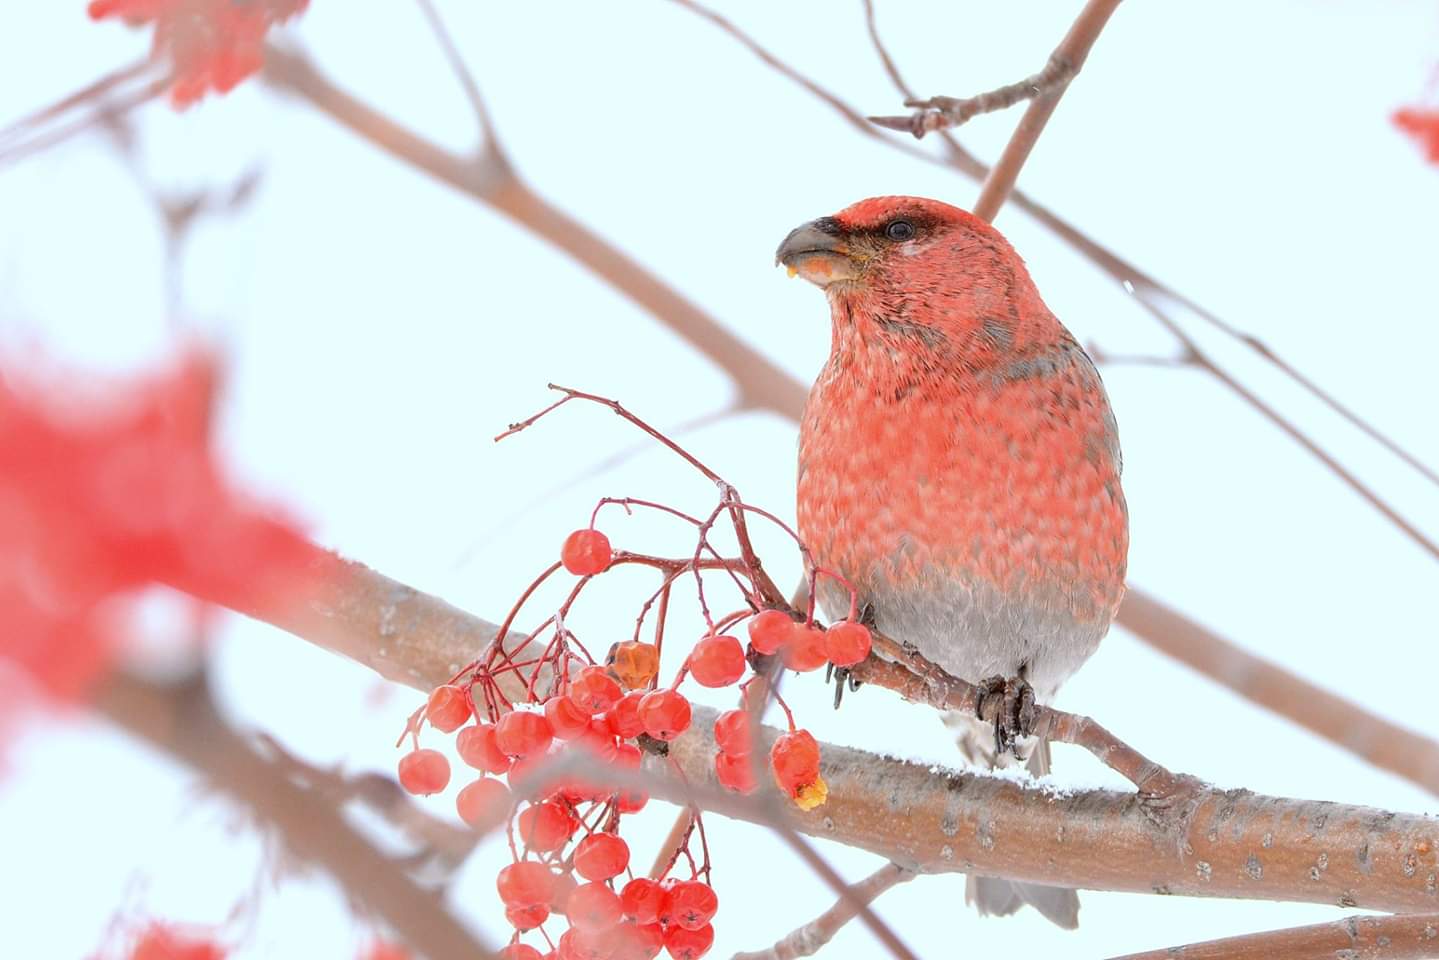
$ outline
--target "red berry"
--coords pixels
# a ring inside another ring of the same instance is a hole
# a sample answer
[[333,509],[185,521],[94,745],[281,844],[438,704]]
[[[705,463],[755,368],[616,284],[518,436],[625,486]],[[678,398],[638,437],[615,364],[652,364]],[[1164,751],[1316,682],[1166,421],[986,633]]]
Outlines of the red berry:
[[825,645],[825,632],[817,624],[807,626],[796,624],[791,641],[781,652],[783,662],[787,668],[801,672],[813,670],[825,664],[828,660]]
[[447,684],[435,688],[430,694],[426,708],[426,716],[430,724],[442,732],[449,733],[461,727],[471,717],[471,708],[466,692],[457,685]]
[[130,960],[224,960],[227,951],[218,944],[208,939],[199,940],[178,934],[168,926],[158,921],[151,921],[130,954]]
[[531,904],[523,906],[508,906],[505,911],[507,921],[518,930],[525,931],[538,927],[547,920],[550,912],[548,906],[544,904]]
[[820,750],[817,743],[809,731],[800,730],[784,734],[777,738],[770,752],[770,759],[775,778],[781,788],[792,797],[802,788],[815,782],[819,775]]
[[444,790],[450,780],[450,765],[445,756],[437,751],[430,749],[418,749],[407,754],[400,761],[398,767],[399,780],[403,788],[412,794],[429,795]]
[[456,739],[456,748],[461,759],[470,766],[494,774],[501,774],[509,770],[512,760],[497,746],[495,726],[487,723],[478,724],[461,729]]
[[461,789],[456,798],[457,812],[461,819],[471,826],[478,826],[487,821],[498,819],[501,814],[508,810],[512,798],[507,786],[498,780],[486,777],[478,780]]
[[623,693],[618,682],[609,676],[603,666],[591,665],[581,669],[571,681],[569,695],[579,707],[593,714],[602,713],[619,701]]
[[576,742],[589,751],[602,763],[610,763],[615,756],[616,742],[615,736],[612,731],[607,716],[594,717],[590,723],[589,731]]
[[633,691],[628,693],[609,709],[605,716],[609,730],[617,737],[628,740],[644,732],[644,725],[639,714],[640,703],[646,694],[640,691]]
[[507,774],[507,779],[512,791],[524,789],[523,798],[536,801],[550,798],[563,785],[552,776],[538,781],[535,776],[549,766],[551,755],[541,751],[515,760]]
[[828,661],[839,667],[848,667],[859,663],[869,655],[872,644],[872,636],[870,630],[860,623],[846,621],[831,626],[825,633],[825,648]]
[[758,653],[772,655],[789,643],[797,625],[788,614],[780,610],[765,610],[753,618],[747,626],[751,644]]
[[578,882],[570,871],[556,875],[555,889],[550,899],[549,906],[552,913],[564,913],[566,904],[571,893],[578,886]]
[[582,735],[589,729],[590,713],[578,705],[569,696],[557,695],[550,698],[544,705],[544,714],[554,737],[561,740],[572,740]]
[[553,732],[543,714],[527,711],[515,710],[501,717],[496,726],[496,742],[501,751],[511,756],[522,756],[542,752],[548,748],[553,738]]
[[541,853],[550,853],[562,848],[578,827],[578,822],[570,811],[557,802],[547,801],[542,803],[532,804],[519,814],[517,821],[519,835],[522,843],[532,850]]
[[584,930],[601,930],[617,924],[622,916],[619,897],[605,883],[591,882],[578,885],[566,901],[566,916],[574,926]]
[[673,690],[658,690],[645,695],[640,704],[640,716],[648,735],[662,741],[672,741],[688,728],[691,718],[691,710],[689,702],[684,696]]
[[616,797],[616,809],[623,814],[630,814],[640,812],[646,805],[649,798],[647,792],[635,790],[621,791]]
[[736,755],[721,751],[715,755],[715,766],[716,776],[721,785],[732,791],[747,794],[753,791],[757,786],[751,757],[747,755]]
[[603,942],[603,934],[608,931],[586,930],[572,927],[561,934],[554,954],[555,960],[610,960],[610,951],[607,944]]
[[740,709],[733,709],[720,714],[714,725],[715,740],[720,750],[731,755],[742,756],[748,755],[751,749],[749,717],[747,711]]
[[697,930],[707,925],[718,910],[718,899],[711,887],[697,880],[678,882],[668,892],[661,913],[661,921],[671,927],[676,926],[689,930]]
[[497,955],[498,960],[544,960],[543,956],[537,949],[530,945],[521,943],[515,943],[507,946],[499,951]]
[[497,877],[497,890],[502,901],[508,906],[519,906],[544,905],[550,902],[555,884],[555,876],[548,866],[535,861],[522,861],[508,865],[500,871]]
[[575,575],[588,576],[600,573],[608,567],[612,558],[612,549],[608,538],[601,532],[590,528],[575,531],[566,538],[561,549],[561,561],[566,570]]
[[624,887],[621,893],[621,902],[623,913],[637,924],[644,925],[655,923],[659,918],[661,910],[666,900],[667,892],[659,882],[648,878],[640,877],[629,881]]
[[664,950],[664,930],[657,924],[639,925],[625,922],[610,929],[606,937],[607,944],[611,949],[610,960],[653,960]]
[[691,930],[683,927],[675,926],[668,928],[665,935],[665,946],[673,960],[698,960],[706,954],[713,944],[714,932],[711,925],[705,924],[697,929]]
[[716,688],[727,686],[739,680],[744,674],[747,664],[742,646],[737,638],[726,635],[705,637],[695,645],[688,659],[690,673],[701,686]]
[[591,881],[603,881],[619,875],[628,867],[630,856],[629,847],[623,839],[612,833],[595,833],[584,838],[576,847],[573,855],[574,869],[581,877]]

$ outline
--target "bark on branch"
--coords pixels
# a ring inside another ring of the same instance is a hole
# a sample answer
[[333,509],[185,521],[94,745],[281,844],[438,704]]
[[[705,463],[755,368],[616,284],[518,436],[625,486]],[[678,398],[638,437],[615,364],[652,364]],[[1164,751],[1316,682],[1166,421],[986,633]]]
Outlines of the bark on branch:
[[1117,957],[1111,960],[1428,960],[1439,956],[1439,914],[1412,914],[1386,917],[1355,916],[1334,922],[1267,932],[1198,943]]

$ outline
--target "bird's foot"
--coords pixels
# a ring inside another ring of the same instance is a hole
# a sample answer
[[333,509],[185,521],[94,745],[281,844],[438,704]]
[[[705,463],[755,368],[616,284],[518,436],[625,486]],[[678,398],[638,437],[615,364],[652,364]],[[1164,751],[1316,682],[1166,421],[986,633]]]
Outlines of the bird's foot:
[[846,667],[839,667],[829,664],[826,669],[826,682],[833,680],[835,685],[833,705],[836,710],[840,707],[846,689],[851,692],[859,690],[862,683],[852,675],[851,669]]
[[1024,679],[995,676],[982,681],[979,685],[982,691],[977,712],[979,719],[994,723],[996,755],[1015,751],[1016,741],[1033,734],[1037,712],[1033,688]]

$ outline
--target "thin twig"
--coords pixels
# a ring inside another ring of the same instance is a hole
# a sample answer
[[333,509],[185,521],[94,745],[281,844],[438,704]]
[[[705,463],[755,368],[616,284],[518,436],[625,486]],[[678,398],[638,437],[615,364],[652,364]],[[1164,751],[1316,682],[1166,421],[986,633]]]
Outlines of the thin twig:
[[1092,47],[1120,0],[1089,0],[1064,38],[1052,53],[1046,68],[1057,79],[1031,101],[999,159],[986,177],[973,209],[974,215],[991,222],[1012,191],[1022,168],[1072,78],[1079,73]]
[[1392,916],[1353,916],[1334,922],[1245,935],[1128,955],[1112,960],[1362,960],[1431,960],[1439,956],[1439,913],[1426,913]]
[[925,99],[907,98],[904,106],[917,108],[915,113],[905,116],[870,116],[870,122],[889,129],[911,132],[917,140],[929,133],[962,125],[977,116],[1006,109],[1016,104],[1049,94],[1057,97],[1078,72],[1073,64],[1055,53],[1041,71],[1023,80],[966,98],[936,96]]
[[795,960],[813,955],[832,940],[836,933],[856,915],[855,903],[872,904],[874,900],[895,886],[910,880],[915,876],[915,872],[890,862],[866,878],[850,886],[849,896],[840,900],[813,920],[795,929],[765,950],[736,953],[732,960]]
[[468,66],[432,0],[416,0],[436,37],[446,61],[460,83],[484,138],[483,148],[498,155],[500,151],[499,140],[489,111],[474,75]]

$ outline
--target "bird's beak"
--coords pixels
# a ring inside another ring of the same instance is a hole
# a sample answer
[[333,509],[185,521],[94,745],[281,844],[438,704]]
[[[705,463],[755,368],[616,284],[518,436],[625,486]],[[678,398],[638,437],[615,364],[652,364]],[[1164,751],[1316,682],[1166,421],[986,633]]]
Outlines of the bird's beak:
[[838,224],[830,218],[823,218],[802,225],[789,233],[776,252],[776,263],[787,267],[791,276],[797,275],[823,288],[836,281],[855,279],[859,274],[859,265],[851,256],[848,248],[842,239],[842,232]]

